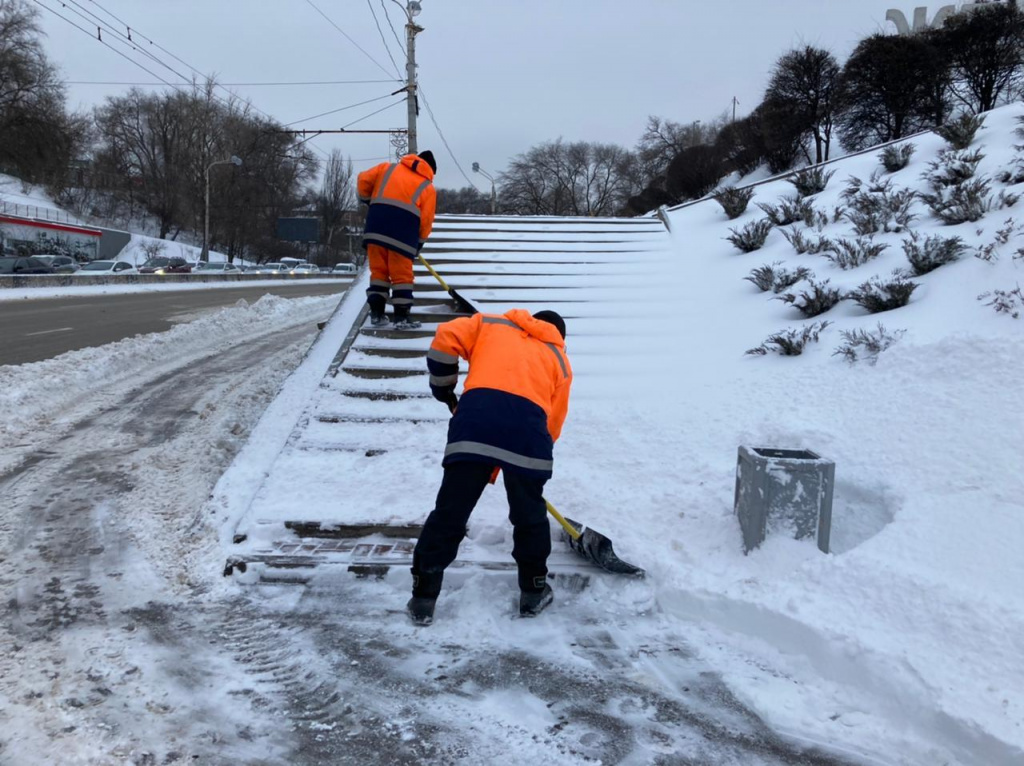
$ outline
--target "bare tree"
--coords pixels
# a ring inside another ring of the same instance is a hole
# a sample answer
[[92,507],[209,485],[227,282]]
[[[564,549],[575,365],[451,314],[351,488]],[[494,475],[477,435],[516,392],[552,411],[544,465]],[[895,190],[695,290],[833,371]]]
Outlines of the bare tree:
[[62,186],[69,163],[84,142],[87,127],[83,120],[67,113],[64,88],[53,65],[47,57],[42,45],[42,33],[36,9],[19,0],[0,0],[0,138],[0,168],[19,176],[26,181],[47,182],[58,188]]
[[834,56],[826,50],[806,46],[801,49],[795,49],[784,55],[776,62],[764,99],[765,105],[789,115],[803,127],[803,131],[813,140],[815,151],[813,161],[808,154],[808,160],[819,163],[829,158],[835,116],[840,75],[840,68]]
[[1024,70],[1022,63],[1022,49],[1024,45],[1024,15],[1015,4],[993,3],[977,6],[969,13],[958,13],[948,18],[938,34],[939,40],[949,57],[952,77],[950,89],[955,99],[975,114],[987,111],[1018,96]]
[[500,178],[502,208],[508,212],[530,215],[568,215],[591,216],[612,215],[624,207],[628,199],[640,189],[634,183],[630,165],[635,159],[632,153],[620,146],[583,142],[565,143],[560,140],[541,144],[516,157]]
[[331,252],[335,244],[335,234],[345,226],[346,213],[350,213],[357,207],[353,179],[353,167],[350,159],[346,160],[340,150],[333,149],[324,169],[320,189],[315,198],[315,206],[322,223],[326,249]]

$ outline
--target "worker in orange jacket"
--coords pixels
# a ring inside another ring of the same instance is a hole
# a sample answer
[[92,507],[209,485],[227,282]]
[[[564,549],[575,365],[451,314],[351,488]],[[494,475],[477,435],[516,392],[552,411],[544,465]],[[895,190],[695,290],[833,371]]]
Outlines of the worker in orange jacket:
[[[427,356],[432,395],[453,410],[443,462],[444,475],[434,508],[426,520],[412,557],[413,596],[406,607],[415,624],[430,625],[446,567],[454,561],[471,513],[489,481],[493,483],[499,470],[503,475],[513,528],[513,557],[517,563],[521,616],[535,616],[554,600],[545,565],[552,545],[542,488],[553,472],[553,443],[559,438],[567,412],[572,373],[565,349],[565,322],[555,311],[542,311],[532,316],[524,309],[513,309],[502,315],[477,314],[440,324]],[[470,362],[461,400],[455,396],[459,358]]]
[[382,163],[358,175],[357,190],[360,201],[369,205],[362,242],[367,251],[371,272],[370,287],[366,290],[372,326],[380,327],[388,324],[385,309],[390,290],[395,326],[401,329],[419,328],[420,323],[409,316],[413,301],[413,262],[432,230],[436,205],[436,192],[432,183],[437,165],[431,151],[405,155],[398,163]]

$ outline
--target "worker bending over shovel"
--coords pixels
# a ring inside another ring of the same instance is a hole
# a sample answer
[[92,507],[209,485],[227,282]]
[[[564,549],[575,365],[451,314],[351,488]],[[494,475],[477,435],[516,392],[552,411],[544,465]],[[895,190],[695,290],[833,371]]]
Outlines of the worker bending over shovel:
[[[432,395],[453,410],[443,462],[444,474],[433,511],[429,514],[415,548],[412,567],[413,591],[406,610],[417,625],[431,624],[445,569],[455,560],[469,518],[485,487],[502,471],[513,525],[513,557],[517,563],[521,616],[537,616],[554,598],[547,580],[547,560],[552,546],[543,489],[553,470],[553,443],[558,439],[567,413],[572,374],[564,343],[565,323],[557,313],[545,310],[531,316],[525,309],[513,309],[502,315],[475,314],[439,325],[427,357]],[[455,396],[460,357],[470,363],[461,401]]]

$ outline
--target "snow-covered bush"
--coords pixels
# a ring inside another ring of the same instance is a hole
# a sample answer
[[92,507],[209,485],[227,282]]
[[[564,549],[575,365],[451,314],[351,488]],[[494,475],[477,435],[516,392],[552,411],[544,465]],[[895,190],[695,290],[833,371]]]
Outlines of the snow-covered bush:
[[[946,187],[933,187],[933,192],[920,195],[935,216],[947,225],[956,225],[967,222],[977,222],[988,212],[998,205],[1006,206],[1006,197],[994,198],[989,194],[989,181],[982,177]],[[1008,203],[1013,204],[1016,199]]]
[[983,125],[985,118],[964,113],[942,126],[935,129],[936,134],[946,140],[953,149],[958,150],[966,149],[973,141],[977,132]]
[[795,188],[799,198],[805,198],[824,191],[836,171],[834,170],[826,172],[822,167],[818,166],[799,171],[788,179]]
[[986,300],[985,305],[993,307],[997,313],[1005,313],[1016,319],[1020,318],[1021,310],[1024,305],[1024,294],[1019,284],[1014,289],[1006,291],[997,289],[990,292],[985,292],[978,296],[978,300]]
[[792,328],[772,334],[759,346],[748,350],[746,354],[763,356],[771,352],[784,356],[799,356],[809,342],[818,342],[820,335],[831,323],[823,320],[801,328]]
[[831,242],[831,247],[822,254],[843,270],[859,267],[876,257],[888,248],[887,244],[875,243],[871,237],[858,237],[854,240],[839,238]]
[[851,299],[871,313],[879,313],[907,305],[913,292],[919,286],[900,271],[896,271],[890,279],[886,280],[876,276],[848,293],[846,297]]
[[912,143],[888,146],[883,149],[880,156],[880,161],[887,172],[894,173],[906,167],[915,151],[917,147]]
[[844,343],[835,349],[833,355],[838,355],[843,357],[852,364],[861,361],[868,361],[871,365],[876,362],[879,355],[899,340],[906,330],[888,331],[880,322],[875,331],[856,330],[840,332]]
[[783,198],[777,206],[767,203],[759,203],[758,207],[764,212],[774,226],[785,226],[802,220],[808,226],[813,225],[815,211],[810,201],[797,198]]
[[754,195],[754,188],[741,189],[733,188],[727,188],[716,191],[713,196],[716,201],[721,205],[727,216],[731,220],[736,219],[745,212],[751,199]]
[[839,302],[842,298],[839,290],[830,286],[830,281],[827,279],[820,283],[812,280],[808,280],[809,289],[801,291],[799,294],[787,293],[775,298],[796,307],[805,317],[810,318],[817,316],[829,310]]
[[731,235],[726,239],[744,253],[756,251],[763,246],[773,226],[772,222],[766,218],[758,221],[750,222],[740,229],[730,229]]
[[930,272],[945,264],[958,260],[967,251],[967,246],[960,237],[944,237],[940,235],[926,236],[923,240],[917,232],[912,232],[909,238],[902,241],[902,247],[915,276],[921,276]]
[[855,233],[861,237],[880,232],[898,232],[905,231],[917,216],[911,210],[918,193],[910,189],[894,190],[892,179],[881,181],[876,177],[872,177],[866,185],[858,177],[851,177],[841,196],[848,203],[843,215],[853,226]]
[[752,283],[764,292],[770,291],[779,293],[802,280],[814,278],[811,270],[805,267],[800,267],[792,271],[781,267],[781,262],[776,262],[753,269],[744,279]]
[[816,255],[832,248],[833,244],[829,239],[819,234],[816,241],[812,240],[804,235],[802,231],[794,227],[793,228],[781,230],[782,234],[793,248],[798,255],[811,254]]
[[938,155],[937,159],[930,162],[926,171],[922,174],[922,178],[926,179],[931,187],[936,190],[945,187],[955,186],[974,178],[979,164],[985,155],[978,149],[972,152],[943,150]]

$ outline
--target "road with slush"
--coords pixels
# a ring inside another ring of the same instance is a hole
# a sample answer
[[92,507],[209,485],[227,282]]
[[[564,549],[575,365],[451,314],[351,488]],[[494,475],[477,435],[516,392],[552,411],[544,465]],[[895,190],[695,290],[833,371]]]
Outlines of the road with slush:
[[80,294],[66,297],[0,301],[0,365],[16,365],[48,359],[69,351],[99,346],[137,335],[165,331],[180,322],[195,318],[201,312],[234,305],[241,299],[252,302],[267,294],[288,298],[337,294],[341,297],[353,280],[340,279],[336,282],[309,284],[276,284],[269,282],[232,288],[219,288],[206,290],[160,291],[89,296]]

